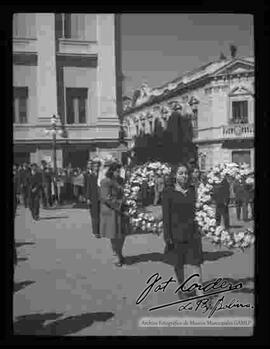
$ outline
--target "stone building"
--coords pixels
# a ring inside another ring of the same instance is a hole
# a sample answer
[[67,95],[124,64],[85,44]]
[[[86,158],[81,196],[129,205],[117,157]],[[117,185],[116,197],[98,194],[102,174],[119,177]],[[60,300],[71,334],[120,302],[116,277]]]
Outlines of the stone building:
[[49,132],[44,132],[51,127],[51,116],[56,115],[60,117],[59,128],[65,129],[65,138],[58,134],[56,144],[58,166],[66,166],[69,162],[73,166],[85,166],[87,159],[97,153],[105,153],[109,150],[112,154],[117,155],[119,125],[118,110],[121,100],[122,93],[118,91],[117,75],[119,70],[118,51],[119,20],[115,14],[84,14],[22,13],[14,14],[13,23],[13,76],[14,98],[13,118],[14,124],[14,162],[33,161],[37,163],[52,156],[52,138]]
[[[183,75],[176,79],[160,87],[151,89],[144,84],[141,89],[136,90],[134,94],[131,107],[124,111],[123,118],[130,145],[142,134],[151,134],[155,132],[155,124],[159,123],[165,131],[171,116],[177,110],[180,115],[188,117],[192,120],[193,128],[193,142],[196,146],[199,165],[202,170],[208,170],[217,163],[226,162],[248,163],[254,168],[254,97],[255,93],[254,78],[254,57],[237,58],[224,59],[209,63]],[[180,150],[175,148],[175,152]]]

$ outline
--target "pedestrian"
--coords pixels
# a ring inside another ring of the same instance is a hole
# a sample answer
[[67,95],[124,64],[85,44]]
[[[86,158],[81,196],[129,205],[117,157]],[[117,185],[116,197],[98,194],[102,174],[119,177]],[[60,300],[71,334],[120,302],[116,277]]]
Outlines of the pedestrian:
[[20,190],[19,179],[20,181],[19,175],[19,171],[18,173],[17,166],[15,165],[13,165],[13,215],[14,219],[15,219],[17,207],[19,199]]
[[41,194],[43,198],[43,206],[44,208],[48,208],[52,203],[52,172],[48,163],[48,165],[45,166],[41,172],[42,176],[42,183]]
[[197,193],[199,185],[201,184],[201,173],[198,167],[195,167],[192,172],[191,175],[190,180],[190,184],[193,185],[196,191],[196,193]]
[[73,182],[72,184],[73,170],[71,164],[72,163],[69,163],[66,172],[66,198],[68,202],[72,202],[73,200]]
[[31,166],[31,170],[30,179],[29,189],[30,205],[29,205],[32,216],[35,221],[39,220],[40,197],[40,192],[42,185],[42,176],[41,172],[38,171],[38,166],[34,162]]
[[120,173],[121,165],[113,162],[110,166],[106,174],[106,178],[101,180],[100,191],[100,231],[101,237],[109,238],[111,242],[112,249],[117,258],[115,265],[121,267],[124,262],[124,258],[122,254],[122,251],[125,239],[125,225],[126,219],[122,210],[123,198],[123,189],[124,179],[120,177]]
[[233,186],[234,193],[235,197],[236,213],[237,219],[239,220],[241,219],[241,215],[243,208],[244,199],[245,193],[244,183],[237,179],[235,179]]
[[248,192],[248,203],[250,204],[251,210],[251,217],[254,221],[254,195],[255,187],[254,176],[250,176],[248,180],[247,181],[246,188]]
[[62,194],[62,189],[64,185],[62,175],[62,169],[58,169],[57,171],[56,180],[56,194],[57,198],[56,198],[58,206],[62,204],[62,198],[63,192]]
[[218,184],[217,183],[214,187],[213,194],[213,199],[216,205],[216,212],[215,217],[217,226],[221,225],[221,218],[223,218],[223,221],[225,229],[228,230],[230,225],[229,212],[230,190],[230,186],[226,176],[225,176],[223,180]]
[[100,163],[98,159],[94,161],[89,161],[87,167],[87,173],[85,177],[85,190],[87,202],[89,209],[92,225],[92,232],[98,239],[100,236],[99,226],[100,220],[100,209],[99,190],[98,179]]
[[165,187],[165,183],[164,179],[161,174],[162,173],[158,173],[155,179],[154,192],[154,206],[156,206],[162,199],[162,194]]
[[[244,187],[243,207],[243,219],[245,222],[248,221],[249,216],[248,213],[248,207],[250,203],[251,199],[253,203],[254,193],[254,188],[251,187],[253,186],[245,182],[243,185]],[[254,216],[254,207],[252,207],[252,216]]]
[[21,195],[22,193],[24,207],[26,208],[28,207],[29,199],[29,195],[28,197],[29,191],[29,185],[30,171],[27,163],[25,162],[24,161],[22,169],[19,174],[19,180],[21,191]]
[[143,180],[141,187],[141,198],[142,206],[145,207],[148,205],[149,201],[149,199],[148,184],[146,180]]
[[[189,276],[185,274],[185,266],[190,265],[195,273],[199,275],[198,280],[200,285],[202,276],[201,265],[203,262],[202,243],[197,224],[195,220],[195,208],[196,198],[195,187],[190,185],[189,173],[187,166],[181,164],[173,171],[172,175],[175,179],[174,184],[167,187],[164,191],[162,205],[163,216],[164,238],[166,246],[164,251],[171,251],[177,256],[174,268],[179,284],[180,284]],[[197,290],[197,295],[202,295],[203,291]],[[179,297],[184,297],[179,293],[178,293]]]

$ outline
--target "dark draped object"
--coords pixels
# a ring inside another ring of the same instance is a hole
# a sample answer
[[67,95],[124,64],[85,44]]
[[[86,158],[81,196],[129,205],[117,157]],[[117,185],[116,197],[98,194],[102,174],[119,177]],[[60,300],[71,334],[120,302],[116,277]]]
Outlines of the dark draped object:
[[136,163],[140,164],[149,161],[157,161],[168,162],[173,164],[181,162],[186,162],[192,158],[197,158],[196,152],[196,148],[192,141],[193,130],[191,118],[182,115],[178,112],[174,111],[169,118],[166,129],[163,128],[159,120],[155,120],[154,130],[153,134],[141,134],[136,138],[134,151],[136,155]]

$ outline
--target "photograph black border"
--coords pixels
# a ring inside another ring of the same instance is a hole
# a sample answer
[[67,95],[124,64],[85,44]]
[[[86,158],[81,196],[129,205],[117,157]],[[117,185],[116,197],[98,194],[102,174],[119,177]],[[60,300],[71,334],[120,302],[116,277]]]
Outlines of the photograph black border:
[[[1,14],[1,66],[5,82],[2,86],[2,93],[4,109],[2,116],[2,123],[4,117],[4,125],[1,129],[4,153],[4,164],[3,169],[5,180],[3,184],[4,192],[2,199],[5,227],[2,237],[1,269],[4,280],[2,288],[3,294],[1,298],[3,305],[1,314],[3,318],[1,329],[1,345],[73,345],[127,344],[164,345],[164,343],[186,345],[194,344],[201,345],[228,345],[263,346],[269,344],[268,314],[269,304],[269,283],[269,237],[267,217],[268,217],[267,192],[269,188],[269,141],[270,137],[269,128],[270,119],[269,106],[270,97],[269,74],[270,69],[269,41],[270,31],[269,20],[270,9],[269,4],[265,1],[241,4],[235,2],[193,1],[171,6],[167,4],[141,5],[134,3],[118,6],[116,4],[95,6],[64,4],[60,5],[37,2],[32,4],[14,4],[10,3],[0,5]],[[185,337],[181,336],[177,337],[166,336],[148,337],[94,337],[57,337],[25,336],[13,335],[12,331],[13,280],[14,269],[13,262],[13,232],[12,177],[13,147],[12,102],[13,98],[12,83],[12,14],[18,12],[82,12],[124,13],[226,13],[249,14],[254,16],[255,80],[256,89],[255,136],[255,168],[256,184],[255,207],[256,260],[255,271],[255,320],[254,335],[250,337]]]

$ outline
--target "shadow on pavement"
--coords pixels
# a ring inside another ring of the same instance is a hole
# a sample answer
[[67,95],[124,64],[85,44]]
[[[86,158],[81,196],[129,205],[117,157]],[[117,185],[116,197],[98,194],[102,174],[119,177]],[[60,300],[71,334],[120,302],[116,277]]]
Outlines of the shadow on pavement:
[[61,219],[66,219],[70,217],[68,216],[52,216],[48,217],[40,217],[40,220],[46,220]]
[[15,282],[14,281],[13,290],[14,293],[19,291],[24,288],[36,282],[34,281],[24,281],[20,282],[17,283]]
[[[154,262],[162,262],[171,265],[175,265],[176,261],[176,254],[173,252],[171,252],[164,254],[157,252],[152,252],[154,253],[136,255],[134,256],[126,256],[125,259],[125,263],[126,265],[130,265],[138,263],[151,261]],[[203,255],[203,260],[206,261],[213,261],[226,257],[233,255],[233,252],[229,251],[219,251],[215,252],[204,252]]]
[[35,245],[35,243],[34,242],[30,242],[24,241],[26,242],[16,242],[15,244],[16,248],[18,248],[25,245]]
[[[77,316],[71,316],[63,319],[56,320],[58,318],[62,316],[62,314],[47,313],[47,314],[31,314],[31,315],[21,316],[17,318],[14,323],[14,332],[15,334],[20,334],[20,335],[48,335],[48,336],[63,336],[64,335],[75,333],[92,325],[94,322],[101,321],[101,322],[104,322],[114,317],[114,314],[110,312],[100,312],[100,313],[85,313],[85,314],[77,315]],[[45,324],[46,321],[48,321],[48,320],[56,320],[56,321],[50,322],[51,323]]]
[[232,251],[217,251],[213,252],[203,252],[203,260],[206,261],[213,261],[217,260],[221,258],[228,257],[234,254]]

